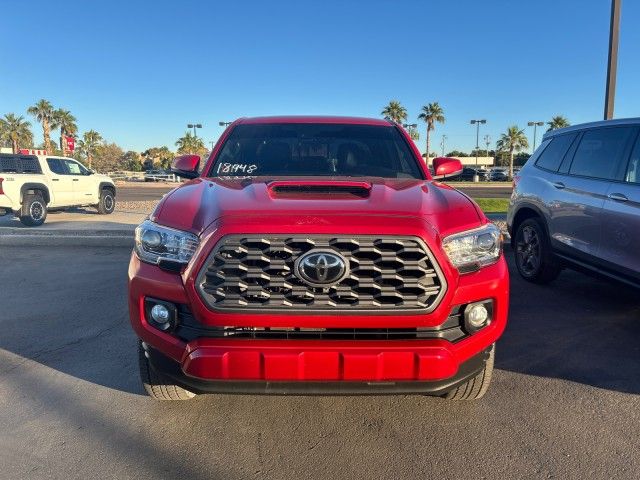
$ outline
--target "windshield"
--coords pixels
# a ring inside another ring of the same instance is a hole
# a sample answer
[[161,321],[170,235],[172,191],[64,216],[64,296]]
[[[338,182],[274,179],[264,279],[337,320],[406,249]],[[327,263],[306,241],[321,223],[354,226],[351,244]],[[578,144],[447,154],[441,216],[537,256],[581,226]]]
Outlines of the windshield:
[[210,177],[265,176],[329,176],[407,178],[424,179],[423,175],[407,144],[395,127],[387,126],[336,124],[242,124],[235,127],[226,141],[209,173]]

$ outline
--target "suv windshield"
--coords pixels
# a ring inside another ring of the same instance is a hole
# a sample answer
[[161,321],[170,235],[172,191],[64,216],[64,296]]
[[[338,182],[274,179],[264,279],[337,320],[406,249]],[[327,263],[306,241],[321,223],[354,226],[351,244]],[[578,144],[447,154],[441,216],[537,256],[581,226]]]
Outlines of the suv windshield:
[[268,176],[329,176],[407,178],[424,178],[407,144],[394,126],[384,126],[332,124],[240,124],[233,129],[209,172],[209,177]]

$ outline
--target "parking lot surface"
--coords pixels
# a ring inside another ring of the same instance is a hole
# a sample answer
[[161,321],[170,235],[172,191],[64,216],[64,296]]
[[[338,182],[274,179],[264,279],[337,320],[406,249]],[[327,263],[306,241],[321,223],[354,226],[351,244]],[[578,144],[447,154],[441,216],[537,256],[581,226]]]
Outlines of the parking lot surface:
[[203,396],[183,403],[157,403],[144,395],[137,376],[136,340],[128,324],[126,301],[126,276],[129,248],[0,247],[0,478],[149,478],[231,479],[258,478],[292,479],[317,478],[383,479],[390,478],[519,478],[639,478],[640,452],[640,305],[636,291],[566,271],[552,286],[542,287],[523,283],[512,268],[510,325],[497,348],[497,369],[489,392],[481,402],[455,403],[418,396],[320,397]]

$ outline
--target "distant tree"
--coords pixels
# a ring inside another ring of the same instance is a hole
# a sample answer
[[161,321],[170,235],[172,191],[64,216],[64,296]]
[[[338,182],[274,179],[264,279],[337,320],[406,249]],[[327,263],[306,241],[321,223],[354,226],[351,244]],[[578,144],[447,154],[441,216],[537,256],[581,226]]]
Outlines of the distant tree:
[[[426,132],[426,153],[430,152],[430,134],[435,128],[435,123],[445,123],[445,118],[443,110],[437,102],[434,102],[422,107],[421,112],[418,117],[418,119],[423,120],[426,124],[427,127]],[[428,155],[427,156],[427,164],[428,162]]]
[[549,127],[547,131],[549,131],[570,126],[570,124],[566,117],[559,115],[557,116],[552,117],[551,121],[547,122],[547,124]]
[[25,120],[23,116],[17,116],[12,113],[8,113],[2,118],[0,118],[0,143],[11,145],[13,153],[18,153],[21,146],[28,147],[33,145],[33,135],[30,129],[31,123]]
[[62,109],[59,109],[54,112],[55,125],[56,124],[60,130],[60,147],[63,156],[67,156],[67,146],[64,136],[75,137],[77,130],[76,118],[72,115],[70,111]]
[[513,174],[514,152],[519,152],[529,147],[528,142],[523,129],[520,129],[515,125],[509,127],[506,133],[503,133],[497,143],[498,150],[507,151],[510,159],[509,168],[509,176],[512,178]]
[[206,147],[202,139],[195,136],[190,132],[188,130],[185,135],[177,140],[174,144],[178,147],[177,154],[187,154],[204,155],[207,151]]
[[103,172],[108,172],[121,169],[123,166],[124,151],[115,143],[106,143],[104,142],[97,145],[93,156],[93,165],[96,170]]
[[407,131],[408,131],[409,135],[412,140],[417,141],[420,139],[420,135],[418,130],[417,129],[413,127],[409,127]]
[[531,155],[529,153],[525,152],[520,152],[514,156],[514,166],[522,166],[527,162]]
[[407,118],[407,113],[406,108],[402,106],[400,102],[396,100],[391,100],[387,106],[385,106],[381,113],[385,119],[392,121],[398,124],[402,124],[406,122]]
[[143,167],[144,170],[148,170],[157,166],[164,169],[168,169],[175,156],[176,155],[165,146],[161,147],[152,147],[143,152],[142,151]]
[[97,132],[93,130],[88,130],[90,131],[84,132],[82,139],[78,141],[78,150],[81,155],[85,158],[88,164],[89,168],[92,168],[92,163],[93,159],[96,154],[98,148],[103,141],[102,136]]
[[35,117],[37,121],[41,123],[43,131],[43,135],[46,151],[51,152],[51,145],[50,134],[51,130],[57,129],[57,124],[54,107],[52,105],[48,100],[42,99],[27,109],[27,113]]
[[142,171],[143,163],[142,156],[138,152],[132,151],[128,151],[122,155],[120,168],[121,168],[127,171],[133,171],[138,172]]
[[468,153],[456,150],[452,150],[445,155],[448,157],[469,157],[470,155]]

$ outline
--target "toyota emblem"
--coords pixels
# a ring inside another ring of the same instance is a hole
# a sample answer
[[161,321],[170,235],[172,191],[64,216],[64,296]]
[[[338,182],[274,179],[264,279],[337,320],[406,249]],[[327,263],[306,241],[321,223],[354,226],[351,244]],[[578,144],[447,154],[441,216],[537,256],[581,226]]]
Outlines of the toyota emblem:
[[335,252],[322,250],[312,250],[299,258],[295,264],[295,271],[297,276],[302,280],[311,286],[322,287],[337,283],[345,277],[348,273],[348,263],[346,259]]

